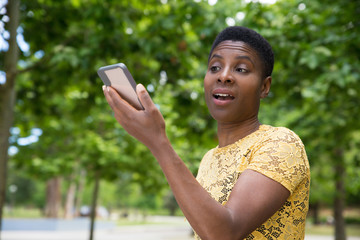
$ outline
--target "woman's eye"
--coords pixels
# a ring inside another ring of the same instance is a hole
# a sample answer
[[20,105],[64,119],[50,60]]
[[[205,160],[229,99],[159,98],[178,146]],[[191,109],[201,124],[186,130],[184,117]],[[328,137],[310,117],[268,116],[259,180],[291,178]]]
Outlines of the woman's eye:
[[236,71],[239,72],[245,73],[248,72],[245,68],[236,68]]
[[221,69],[220,68],[219,66],[212,66],[211,68],[210,66],[210,71],[212,72],[216,72]]

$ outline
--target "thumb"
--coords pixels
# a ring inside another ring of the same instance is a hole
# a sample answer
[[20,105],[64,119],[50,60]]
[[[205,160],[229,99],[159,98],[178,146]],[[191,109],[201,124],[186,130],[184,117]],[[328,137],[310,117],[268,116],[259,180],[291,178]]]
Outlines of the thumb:
[[153,105],[155,105],[154,104],[149,94],[145,88],[142,84],[137,84],[136,89],[137,94],[139,99],[141,103],[144,107],[146,109],[147,109]]

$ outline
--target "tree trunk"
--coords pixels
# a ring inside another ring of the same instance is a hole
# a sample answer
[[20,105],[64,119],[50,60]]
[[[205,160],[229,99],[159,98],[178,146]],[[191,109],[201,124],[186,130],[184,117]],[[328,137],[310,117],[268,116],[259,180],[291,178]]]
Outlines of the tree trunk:
[[82,169],[81,171],[80,169],[80,177],[79,182],[78,189],[76,193],[75,208],[75,216],[80,216],[80,209],[82,202],[83,190],[85,185],[86,171]]
[[9,31],[10,37],[8,42],[9,44],[9,48],[4,57],[4,68],[6,75],[6,83],[0,86],[0,231],[1,233],[2,219],[2,211],[5,203],[6,185],[7,169],[8,153],[10,132],[9,131],[13,123],[13,112],[16,96],[14,87],[17,73],[18,47],[16,42],[17,30],[19,23],[19,10],[20,0],[12,0],[7,3],[6,10],[10,20],[4,27]]
[[91,214],[91,218],[90,235],[90,240],[93,240],[94,235],[94,231],[96,214],[96,210],[98,194],[99,190],[100,176],[100,172],[98,169],[95,174],[95,181],[93,194],[92,199]]
[[335,228],[335,240],[346,240],[345,224],[345,220],[343,214],[343,213],[345,206],[345,188],[344,184],[345,180],[345,170],[343,157],[343,152],[341,149],[337,149],[335,153],[337,161],[335,165],[335,176],[336,192],[334,202],[334,206]]
[[51,179],[47,182],[46,193],[46,202],[45,213],[45,217],[50,218],[58,218],[58,214],[61,206],[61,193],[60,189],[61,183],[60,177],[56,177]]
[[314,225],[318,225],[322,222],[320,222],[319,213],[319,204],[317,201],[316,203],[310,204],[310,208],[312,213],[313,221]]
[[73,176],[70,180],[70,185],[68,189],[66,199],[64,213],[64,218],[67,219],[72,219],[74,216],[75,197],[76,191],[76,184],[73,178]]

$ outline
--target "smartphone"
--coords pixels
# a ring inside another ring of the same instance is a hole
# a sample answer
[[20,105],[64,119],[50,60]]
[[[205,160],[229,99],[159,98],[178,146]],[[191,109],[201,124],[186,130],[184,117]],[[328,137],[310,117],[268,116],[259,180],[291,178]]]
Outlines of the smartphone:
[[126,65],[122,63],[101,67],[97,72],[99,76],[102,80],[105,85],[113,87],[120,95],[126,101],[135,108],[139,110],[143,110],[144,109],[140,101],[137,96],[136,91],[136,83],[133,78],[126,66]]

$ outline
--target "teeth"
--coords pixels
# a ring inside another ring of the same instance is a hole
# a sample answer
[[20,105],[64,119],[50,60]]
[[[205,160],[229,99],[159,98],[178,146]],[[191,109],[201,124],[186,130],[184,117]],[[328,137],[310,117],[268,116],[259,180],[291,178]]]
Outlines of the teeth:
[[234,97],[232,95],[228,94],[221,93],[217,93],[213,95],[216,99],[234,99]]
[[215,94],[215,96],[222,97],[228,97],[232,95],[227,94]]

